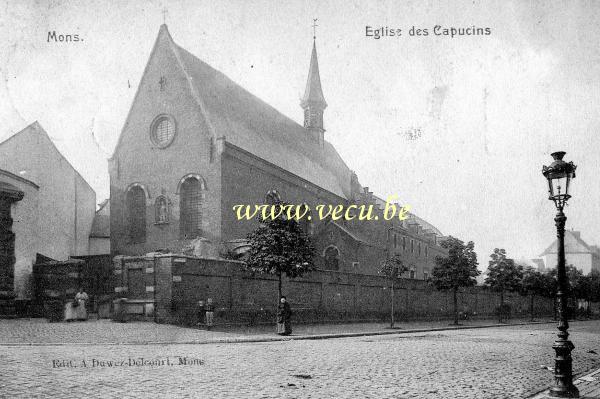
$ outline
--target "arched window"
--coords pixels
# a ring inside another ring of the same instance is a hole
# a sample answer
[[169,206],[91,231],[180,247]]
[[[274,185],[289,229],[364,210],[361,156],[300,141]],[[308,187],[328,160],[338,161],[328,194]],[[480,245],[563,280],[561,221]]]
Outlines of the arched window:
[[128,233],[131,243],[141,243],[145,242],[146,236],[146,194],[143,188],[138,185],[134,185],[127,191],[126,198],[127,221],[128,227]]
[[185,239],[195,238],[201,235],[202,209],[202,185],[200,180],[196,177],[188,177],[181,182],[179,191],[180,197],[180,229],[181,237]]
[[409,273],[409,278],[411,279],[415,279],[416,277],[416,272],[414,268],[412,268]]
[[339,250],[334,246],[330,246],[325,249],[324,254],[325,264],[325,268],[331,270],[338,270],[339,268]]
[[160,224],[164,224],[169,222],[169,202],[165,196],[162,195],[156,198],[155,205],[155,223]]

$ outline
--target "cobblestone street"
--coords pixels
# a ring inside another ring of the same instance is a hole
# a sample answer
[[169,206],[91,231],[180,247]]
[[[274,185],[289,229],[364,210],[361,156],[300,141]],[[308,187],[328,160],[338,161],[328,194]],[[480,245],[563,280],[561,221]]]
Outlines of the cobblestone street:
[[[319,340],[305,340],[258,343],[139,345],[98,345],[0,346],[2,367],[0,390],[2,397],[94,397],[101,398],[178,397],[201,398],[227,397],[242,398],[350,398],[361,397],[384,398],[511,398],[528,396],[547,387],[552,381],[552,372],[541,366],[553,366],[552,344],[555,338],[555,326],[550,324],[537,325]],[[599,321],[572,322],[571,337],[576,347],[573,354],[575,372],[579,374],[600,366]],[[175,327],[147,324],[148,328],[171,329]]]

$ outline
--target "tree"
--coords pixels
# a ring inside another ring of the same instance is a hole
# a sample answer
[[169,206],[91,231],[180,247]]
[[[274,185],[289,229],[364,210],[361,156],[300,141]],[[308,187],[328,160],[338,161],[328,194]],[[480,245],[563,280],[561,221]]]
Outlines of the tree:
[[440,245],[448,250],[448,257],[442,257],[438,256],[434,259],[436,264],[432,272],[432,282],[438,290],[452,290],[453,295],[454,313],[454,324],[458,326],[458,307],[457,294],[460,288],[472,286],[476,284],[475,278],[481,273],[477,268],[478,263],[473,241],[469,241],[466,245],[458,239],[451,236],[447,239],[442,241]]
[[398,255],[393,255],[393,256],[382,261],[380,267],[379,273],[384,275],[391,280],[391,317],[390,328],[394,328],[394,293],[395,283],[400,277],[404,273],[408,271],[408,267],[403,263],[402,258]]
[[313,262],[314,250],[310,239],[300,227],[296,220],[283,217],[278,217],[273,219],[263,219],[259,227],[247,236],[250,246],[245,264],[246,269],[254,273],[275,274],[278,278],[278,301],[282,294],[282,278],[284,274],[289,278],[299,277],[315,269]]
[[523,270],[523,274],[521,282],[521,294],[530,296],[530,313],[531,321],[535,320],[534,319],[534,301],[535,295],[545,295],[547,292],[547,281],[542,273],[538,271],[531,267],[527,267]]
[[493,253],[490,256],[491,259],[487,270],[487,276],[484,282],[485,285],[500,294],[499,321],[502,322],[505,314],[509,313],[508,307],[504,302],[504,294],[508,291],[516,291],[519,289],[523,274],[521,266],[515,264],[514,260],[506,257],[506,250],[495,248]]

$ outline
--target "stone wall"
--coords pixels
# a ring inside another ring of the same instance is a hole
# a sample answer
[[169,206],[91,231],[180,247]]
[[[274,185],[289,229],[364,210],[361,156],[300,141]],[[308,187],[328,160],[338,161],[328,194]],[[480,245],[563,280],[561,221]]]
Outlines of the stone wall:
[[[187,325],[197,323],[197,301],[212,298],[216,306],[216,321],[222,323],[256,324],[273,322],[277,297],[277,277],[272,275],[253,275],[243,270],[241,262],[170,255],[162,255],[154,257],[114,257],[115,290],[118,296],[127,298],[128,313],[136,318]],[[383,277],[333,271],[318,270],[302,278],[283,279],[283,293],[292,305],[295,322],[330,322],[383,320],[389,317],[391,301],[390,282]],[[421,319],[452,319],[452,293],[438,291],[421,280],[401,279],[395,290],[395,312],[398,321]],[[458,294],[459,311],[472,311],[475,317],[494,317],[499,295],[477,286]],[[530,298],[514,293],[507,293],[505,301],[511,303],[514,317],[528,317]],[[553,312],[552,299],[536,297],[534,303],[536,316],[550,316]]]

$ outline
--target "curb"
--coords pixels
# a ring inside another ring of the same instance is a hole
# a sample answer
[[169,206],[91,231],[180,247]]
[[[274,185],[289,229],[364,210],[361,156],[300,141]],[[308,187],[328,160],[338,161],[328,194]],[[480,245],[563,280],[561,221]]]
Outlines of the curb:
[[104,343],[100,342],[86,343],[65,342],[53,343],[0,343],[0,347],[35,346],[105,346],[126,345],[133,346],[156,345],[201,345],[210,344],[253,343],[304,340],[316,340],[372,336],[395,335],[417,333],[458,330],[503,327],[544,324],[555,324],[557,321],[541,321],[539,322],[526,322],[510,324],[495,324],[472,326],[454,326],[431,328],[414,329],[395,331],[382,331],[347,333],[341,333],[304,335],[280,337],[260,337],[254,338],[250,337],[222,338],[202,340],[184,341],[179,342],[173,341],[133,342],[108,342]]
[[[593,368],[586,371],[579,373],[573,375],[573,384],[579,387],[586,381],[582,378],[592,377],[600,373],[600,368]],[[528,399],[543,399],[552,398],[549,394],[550,386],[548,386],[526,397]],[[582,398],[588,398],[592,399],[592,397],[587,396],[582,396]],[[600,380],[597,384],[600,385]]]

